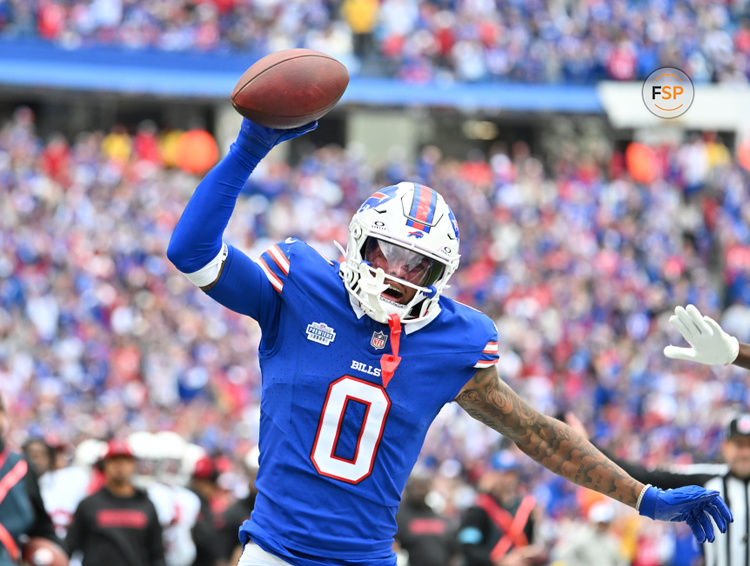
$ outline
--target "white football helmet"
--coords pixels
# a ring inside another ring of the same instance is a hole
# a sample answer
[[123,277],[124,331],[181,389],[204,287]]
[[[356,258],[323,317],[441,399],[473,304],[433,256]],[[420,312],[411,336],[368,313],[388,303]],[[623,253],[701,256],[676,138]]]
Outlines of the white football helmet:
[[178,434],[172,431],[161,431],[153,435],[154,441],[158,450],[157,461],[157,479],[168,485],[179,485],[188,479],[180,476],[183,456],[187,442]]
[[[340,271],[345,287],[372,319],[385,324],[391,314],[397,314],[403,323],[411,323],[423,320],[432,313],[447,282],[459,265],[459,232],[455,217],[443,198],[431,188],[412,182],[403,182],[383,188],[370,196],[361,206],[350,222],[348,241]],[[404,286],[416,290],[414,297],[405,304],[399,303]],[[396,289],[385,280],[396,281],[403,289]]]
[[81,441],[76,447],[73,460],[74,465],[85,468],[93,467],[104,455],[106,451],[106,442],[101,440],[91,438]]
[[207,456],[207,453],[205,449],[197,444],[187,443],[183,451],[182,464],[182,475],[186,477],[190,477],[194,471],[196,463],[203,457]]
[[147,431],[137,431],[131,433],[128,437],[128,443],[132,450],[137,462],[136,473],[133,478],[133,483],[140,488],[146,489],[156,480],[157,464],[160,449],[156,440],[155,435]]

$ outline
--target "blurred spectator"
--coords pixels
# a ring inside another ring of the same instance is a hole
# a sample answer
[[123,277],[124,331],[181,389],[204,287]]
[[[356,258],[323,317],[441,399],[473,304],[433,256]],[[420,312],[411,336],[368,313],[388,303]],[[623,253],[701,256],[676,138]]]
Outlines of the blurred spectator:
[[6,442],[10,419],[2,394],[0,394],[0,504],[0,564],[10,566],[18,563],[24,537],[43,537],[55,542],[59,542],[54,532],[51,520],[44,508],[35,474],[21,455],[12,451]]
[[83,498],[97,491],[105,484],[101,471],[101,458],[106,450],[106,442],[93,439],[87,439],[80,442],[75,448],[75,455],[72,465],[59,468],[44,474],[40,479],[40,488],[45,507],[53,522],[56,534],[64,540],[73,518],[76,509]]
[[121,440],[110,440],[102,464],[106,484],[97,492],[83,499],[77,508],[66,538],[66,544],[70,554],[80,551],[83,556],[82,566],[164,566],[162,531],[155,509],[145,492],[136,489],[131,480],[136,469],[135,457],[126,442]]
[[194,50],[222,54],[233,50],[256,55],[289,47],[304,47],[322,50],[346,60],[355,69],[361,65],[362,73],[394,76],[416,81],[451,79],[472,81],[503,80],[530,82],[591,82],[602,79],[627,80],[642,79],[659,66],[671,65],[682,68],[697,82],[747,82],[750,71],[750,33],[743,4],[677,0],[666,3],[660,0],[609,2],[540,1],[496,2],[421,0],[345,0],[340,7],[324,0],[251,2],[174,0],[155,2],[147,0],[72,0],[64,3],[51,0],[7,0],[0,4],[0,36],[34,36],[72,48],[83,45],[115,44],[130,48],[154,48],[167,51]]
[[238,532],[240,526],[250,515],[254,507],[257,493],[255,482],[259,466],[259,449],[255,447],[246,454],[243,464],[248,476],[247,495],[239,498],[224,511],[221,522],[221,532],[224,550],[222,555],[228,564],[236,564],[241,556],[242,548],[239,542]]
[[373,33],[377,20],[379,5],[378,0],[344,0],[341,8],[344,19],[351,29],[353,34],[353,46],[354,54],[361,60],[367,59],[373,55],[374,43]]
[[190,482],[190,487],[200,500],[200,513],[193,529],[193,539],[198,553],[193,566],[216,566],[222,558],[223,553],[222,542],[214,513],[212,509],[211,502],[216,496],[219,490],[217,481],[219,475],[214,462],[209,456],[204,456],[196,462]]
[[162,529],[162,538],[164,545],[165,562],[167,566],[192,566],[197,553],[193,537],[193,530],[200,512],[200,499],[184,485],[187,478],[182,472],[187,453],[189,449],[182,437],[172,431],[163,431],[156,433],[145,431],[137,431],[130,434],[127,439],[136,459],[136,473],[133,478],[134,484],[144,490],[156,509],[158,519]]
[[615,516],[615,509],[613,504],[607,501],[602,501],[591,505],[588,514],[588,522],[580,525],[561,539],[559,547],[553,553],[555,559],[554,566],[626,566],[627,562],[620,551],[620,543],[618,539],[611,531],[611,526]]
[[100,487],[91,481],[97,472],[93,475],[90,466],[77,465],[56,469],[45,473],[39,480],[41,493],[45,508],[52,520],[57,536],[64,540],[76,509],[82,499]]
[[417,471],[412,474],[407,482],[397,517],[398,529],[396,540],[402,550],[407,553],[409,566],[429,566],[438,565],[449,566],[457,563],[457,547],[455,539],[455,526],[433,509],[426,500],[433,484],[431,478],[425,471]]
[[491,467],[480,479],[480,491],[475,505],[467,510],[462,518],[458,536],[466,566],[528,566],[545,563],[545,553],[543,548],[535,544],[534,519],[533,515],[536,504],[535,498],[530,494],[524,494],[519,479],[519,465],[514,455],[508,451],[501,451],[492,456]]
[[31,467],[31,469],[37,478],[41,478],[43,475],[52,470],[55,462],[55,451],[42,437],[31,437],[24,442],[22,449],[23,455],[25,459]]

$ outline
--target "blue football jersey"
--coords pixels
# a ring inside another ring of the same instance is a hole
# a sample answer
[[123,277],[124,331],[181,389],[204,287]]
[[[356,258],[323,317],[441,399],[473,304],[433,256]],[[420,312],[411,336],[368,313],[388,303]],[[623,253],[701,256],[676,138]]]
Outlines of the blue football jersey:
[[478,369],[497,362],[497,332],[492,320],[478,311],[443,296],[432,320],[404,325],[399,354],[402,359],[392,379],[384,387],[379,358],[391,350],[388,326],[368,318],[351,300],[338,273],[339,267],[299,240],[289,239],[270,248],[255,263],[231,246],[220,280],[208,293],[223,304],[258,321],[263,332],[259,353],[262,376],[260,436],[260,466],[256,482],[258,493],[251,517],[239,530],[242,543],[250,540],[295,565],[349,564],[396,565],[392,546],[400,497],[430,425],[444,404],[451,402]]

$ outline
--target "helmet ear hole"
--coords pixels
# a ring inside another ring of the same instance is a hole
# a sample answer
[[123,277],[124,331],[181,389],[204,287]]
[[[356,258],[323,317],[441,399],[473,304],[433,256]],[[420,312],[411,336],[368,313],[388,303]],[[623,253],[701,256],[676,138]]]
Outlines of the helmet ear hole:
[[346,273],[346,279],[347,283],[353,285],[355,284],[357,279],[358,279],[357,274],[358,273],[353,270],[347,270]]

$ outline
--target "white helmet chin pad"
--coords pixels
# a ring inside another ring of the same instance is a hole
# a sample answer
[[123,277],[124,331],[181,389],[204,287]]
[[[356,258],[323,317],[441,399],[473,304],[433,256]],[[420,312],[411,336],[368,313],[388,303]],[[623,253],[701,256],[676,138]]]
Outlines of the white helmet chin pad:
[[[371,195],[353,217],[349,226],[349,236],[340,272],[348,291],[359,303],[368,316],[381,323],[387,323],[389,315],[397,314],[404,324],[425,319],[437,306],[440,294],[459,263],[459,237],[457,224],[451,210],[440,195],[433,190],[417,183],[402,182],[385,188]],[[391,287],[386,280],[397,283],[400,292],[407,288],[415,290],[414,298],[403,304],[382,294]],[[374,239],[383,251],[370,261],[363,255],[369,238],[371,250]]]
[[382,269],[372,270],[365,262],[359,263],[359,283],[363,300],[360,301],[364,310],[369,314],[371,312],[375,315],[374,318],[380,322],[386,322],[390,314],[398,314],[399,318],[403,318],[408,314],[408,310],[405,305],[401,305],[383,298],[382,294],[390,286],[384,282],[385,277],[385,273]]

